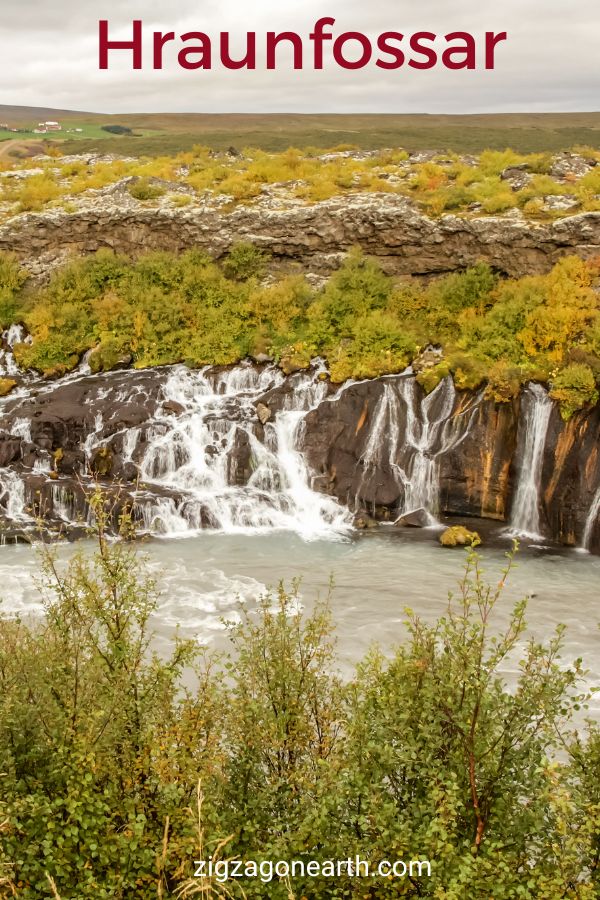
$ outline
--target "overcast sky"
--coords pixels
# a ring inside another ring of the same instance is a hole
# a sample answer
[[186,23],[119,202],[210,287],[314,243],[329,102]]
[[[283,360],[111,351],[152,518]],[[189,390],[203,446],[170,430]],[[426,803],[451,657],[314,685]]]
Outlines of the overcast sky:
[[[403,4],[397,0],[304,0],[292,4],[276,0],[41,0],[0,0],[0,103],[43,106],[101,112],[420,112],[587,111],[600,109],[600,0],[414,0]],[[193,29],[217,36],[220,31],[230,31],[238,48],[247,31],[293,30],[308,37],[316,18],[334,16],[336,33],[355,29],[371,36],[390,30],[403,32],[467,30],[478,36],[487,31],[508,31],[509,41],[498,46],[495,71],[399,70],[386,72],[372,65],[360,71],[341,70],[330,61],[321,72],[295,71],[285,62],[274,72],[226,71],[213,59],[213,71],[185,71],[171,64],[158,73],[151,70],[149,53],[142,72],[131,71],[130,54],[114,53],[109,71],[98,70],[98,18],[109,19],[112,37],[123,39],[131,35],[131,20],[142,18],[145,32],[174,30],[177,35]]]

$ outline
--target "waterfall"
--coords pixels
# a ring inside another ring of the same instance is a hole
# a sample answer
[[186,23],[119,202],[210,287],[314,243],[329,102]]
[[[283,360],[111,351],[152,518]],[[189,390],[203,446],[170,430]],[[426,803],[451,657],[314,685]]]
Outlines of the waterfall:
[[600,486],[596,492],[591,504],[586,520],[582,539],[581,548],[583,550],[589,551],[592,539],[593,531],[600,513]]
[[396,379],[385,379],[382,395],[375,409],[373,420],[365,447],[360,459],[363,472],[357,492],[356,503],[360,502],[361,491],[371,477],[375,477],[385,462],[389,465],[398,485],[405,489],[408,479],[407,474],[398,463],[399,449],[399,442],[401,433],[402,411],[401,401]]
[[14,345],[18,343],[31,343],[31,337],[26,334],[24,328],[20,325],[13,324],[9,328],[2,332],[0,339],[0,377],[10,377],[21,373],[14,358],[13,349]]
[[[123,491],[133,498],[135,513],[144,530],[166,535],[186,535],[206,528],[232,534],[274,530],[294,530],[306,539],[343,536],[351,531],[351,513],[333,498],[313,490],[310,473],[299,449],[306,414],[328,396],[329,388],[324,365],[318,362],[309,369],[286,377],[276,365],[258,367],[247,362],[231,368],[208,367],[195,371],[181,365],[152,370],[148,381],[131,379],[119,373],[91,375],[85,359],[76,370],[59,381],[36,386],[36,396],[49,394],[67,384],[84,378],[91,393],[85,403],[102,401],[102,409],[91,412],[78,446],[86,461],[75,476],[92,485],[89,474],[97,452],[106,447],[108,459],[118,467],[129,466],[126,482],[137,469],[138,479]],[[36,458],[26,466],[0,470],[0,518],[26,524],[34,521],[24,510],[44,482],[30,480],[50,475],[53,463],[51,452],[38,449]],[[59,481],[46,488],[47,517],[57,523],[81,524],[81,502],[76,501],[78,486],[59,477]],[[119,408],[148,407],[148,419],[115,428]],[[10,424],[10,434],[28,444],[32,443],[31,419],[17,415]],[[258,400],[274,403],[263,423],[258,419]],[[24,336],[15,329],[3,336],[4,347]]]
[[406,489],[403,514],[421,508],[425,509],[430,518],[430,524],[435,524],[439,498],[439,456],[452,448],[456,442],[444,440],[446,433],[446,425],[450,421],[454,407],[456,394],[453,382],[450,378],[443,379],[437,387],[419,403],[417,392],[418,386],[414,378],[405,378],[399,382],[399,392],[404,401],[406,410],[405,443],[411,457]]
[[522,396],[522,414],[519,426],[518,443],[522,448],[516,490],[512,508],[510,527],[511,533],[536,540],[541,538],[540,511],[540,490],[545,442],[553,404],[543,387],[535,383],[529,383]]
[[0,470],[0,507],[5,513],[7,520],[18,523],[33,522],[32,517],[27,513],[26,506],[25,485],[23,480],[15,473],[7,469]]
[[451,378],[444,378],[429,395],[425,395],[412,374],[404,374],[386,378],[382,395],[375,409],[372,427],[360,461],[364,471],[357,494],[368,480],[384,464],[388,465],[403,495],[400,517],[418,509],[426,510],[428,525],[437,525],[436,515],[439,505],[439,466],[441,457],[457,447],[468,435],[477,400],[455,416],[456,392]]
[[[195,372],[176,366],[164,385],[162,404],[145,436],[145,446],[140,461],[140,489],[135,496],[145,529],[178,536],[205,528],[231,533],[278,529],[295,530],[306,539],[344,534],[350,527],[350,514],[336,500],[312,490],[309,473],[297,446],[306,413],[324,398],[328,386],[320,379],[321,369],[292,376],[293,388],[285,397],[282,409],[263,427],[257,420],[255,403],[268,390],[280,386],[285,379],[280,370],[270,367],[260,370],[248,365],[213,374],[210,370]],[[124,435],[125,456],[130,459],[135,455],[139,429]],[[182,411],[175,417],[168,413],[175,403]]]

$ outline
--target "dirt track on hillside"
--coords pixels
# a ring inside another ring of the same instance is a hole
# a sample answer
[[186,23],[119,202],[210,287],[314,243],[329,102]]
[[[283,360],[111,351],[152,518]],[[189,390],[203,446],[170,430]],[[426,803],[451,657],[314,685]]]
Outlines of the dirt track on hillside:
[[0,142],[0,159],[8,156],[15,155],[21,151],[25,151],[25,155],[31,155],[31,151],[34,150],[39,151],[39,142],[34,144],[32,141],[14,140],[9,140]]

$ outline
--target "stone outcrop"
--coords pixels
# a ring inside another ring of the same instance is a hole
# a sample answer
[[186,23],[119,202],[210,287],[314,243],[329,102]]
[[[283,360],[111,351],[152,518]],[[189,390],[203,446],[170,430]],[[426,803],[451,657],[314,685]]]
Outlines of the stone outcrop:
[[380,261],[389,273],[399,275],[433,275],[469,266],[482,259],[500,271],[512,276],[547,271],[563,255],[575,253],[585,258],[597,255],[600,244],[600,212],[583,213],[544,223],[529,222],[517,210],[498,217],[445,215],[435,220],[423,214],[407,198],[391,194],[354,194],[310,205],[298,204],[239,206],[231,210],[208,204],[177,208],[133,208],[120,204],[118,191],[100,198],[95,206],[72,213],[57,209],[15,216],[0,227],[0,250],[14,251],[35,277],[43,277],[69,257],[90,254],[104,247],[133,256],[152,249],[182,251],[197,246],[220,258],[234,242],[249,241],[269,251],[284,268],[297,268],[317,274],[329,274],[339,263],[341,255],[356,245]]

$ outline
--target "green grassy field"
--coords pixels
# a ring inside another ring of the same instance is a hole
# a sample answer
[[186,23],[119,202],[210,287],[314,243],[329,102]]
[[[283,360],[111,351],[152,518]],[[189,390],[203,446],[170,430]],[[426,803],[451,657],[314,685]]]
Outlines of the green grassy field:
[[[62,152],[90,151],[102,147],[102,151],[136,155],[154,155],[171,154],[201,144],[216,149],[250,146],[271,151],[283,150],[290,146],[323,148],[346,144],[361,148],[404,147],[409,150],[429,149],[448,150],[465,153],[510,147],[519,152],[557,151],[584,144],[600,150],[600,113],[509,114],[448,116],[442,115],[390,115],[208,114],[136,114],[111,116],[77,112],[0,106],[0,120],[19,127],[47,119],[57,119],[65,128],[80,127],[85,131],[76,135],[61,134],[51,139],[60,141]],[[100,129],[107,124],[124,125],[135,130],[140,136],[113,137]],[[18,137],[10,132],[0,133],[0,137]]]
[[[74,122],[63,125],[63,131],[54,133],[44,134],[36,134],[33,129],[37,126],[32,125],[30,130],[20,130],[16,133],[12,131],[0,128],[0,141],[11,140],[22,140],[27,141],[32,140],[75,141],[84,140],[97,142],[100,139],[110,138],[112,135],[102,130],[101,124],[90,124]],[[82,132],[75,132],[75,128],[80,128]]]
[[[54,143],[59,142],[60,144],[71,143],[79,148],[82,140],[87,143],[92,142],[95,147],[99,141],[111,140],[115,136],[102,129],[102,123],[74,122],[61,121],[63,127],[62,131],[45,134],[36,134],[34,130],[38,125],[26,126],[15,132],[5,128],[0,128],[0,141],[50,141]],[[153,134],[160,134],[149,129],[145,129],[136,133],[136,137],[146,139]]]

